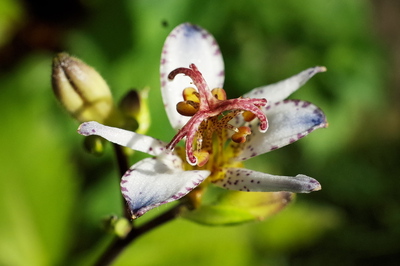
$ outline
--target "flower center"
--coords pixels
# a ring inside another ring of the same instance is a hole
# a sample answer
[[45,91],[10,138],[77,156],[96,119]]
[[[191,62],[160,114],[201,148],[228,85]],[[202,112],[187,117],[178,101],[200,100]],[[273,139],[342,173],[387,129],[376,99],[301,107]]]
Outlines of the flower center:
[[172,150],[180,140],[186,137],[186,157],[189,164],[201,167],[205,165],[213,154],[213,150],[215,145],[213,139],[217,139],[218,150],[222,152],[228,136],[227,130],[234,131],[231,136],[231,140],[237,143],[242,143],[246,141],[246,136],[251,134],[250,127],[244,126],[237,128],[228,122],[240,114],[242,114],[245,121],[249,122],[257,117],[259,120],[259,128],[261,132],[265,132],[268,127],[267,117],[259,108],[266,105],[267,99],[240,98],[234,99],[226,99],[226,92],[221,88],[216,88],[211,91],[208,87],[201,73],[193,63],[187,68],[178,68],[172,71],[168,76],[170,80],[174,79],[176,75],[183,74],[190,77],[197,89],[191,88],[185,88],[183,91],[183,101],[177,104],[177,111],[182,115],[191,117],[189,121],[179,131],[167,146],[167,148]]

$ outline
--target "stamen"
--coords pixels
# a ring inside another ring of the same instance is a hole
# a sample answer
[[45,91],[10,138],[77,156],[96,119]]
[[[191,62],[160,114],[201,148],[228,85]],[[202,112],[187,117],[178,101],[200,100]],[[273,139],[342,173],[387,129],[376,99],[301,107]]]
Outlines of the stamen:
[[249,111],[244,111],[242,115],[245,121],[248,122],[249,122],[255,119],[256,115],[253,113]]
[[198,103],[191,101],[187,101],[183,102],[180,102],[178,103],[176,108],[179,114],[183,115],[184,116],[193,116],[199,109],[199,103]]
[[243,126],[238,128],[238,132],[232,135],[231,140],[237,143],[244,143],[246,140],[246,136],[251,134],[251,130],[250,128],[246,126]]
[[226,100],[227,98],[225,90],[221,88],[214,88],[211,92],[214,97],[219,100]]
[[196,89],[192,88],[193,87],[189,87],[184,89],[182,95],[185,101],[192,101],[198,103],[200,102],[199,95],[199,94]]

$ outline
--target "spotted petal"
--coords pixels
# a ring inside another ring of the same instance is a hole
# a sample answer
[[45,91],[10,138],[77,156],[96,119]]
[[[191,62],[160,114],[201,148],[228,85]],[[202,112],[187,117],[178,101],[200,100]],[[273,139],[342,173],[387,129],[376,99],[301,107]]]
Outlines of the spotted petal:
[[321,187],[318,181],[310,177],[300,174],[294,177],[284,176],[278,176],[250,170],[241,168],[228,168],[226,174],[225,178],[214,183],[216,185],[226,189],[233,190],[242,191],[265,192],[285,191],[297,193],[307,193],[320,190]]
[[151,155],[159,155],[163,153],[167,144],[161,141],[148,136],[125,130],[118,128],[111,127],[103,125],[97,122],[91,121],[93,122],[88,122],[82,123],[78,129],[78,133],[85,136],[93,135],[97,135],[102,137],[114,143],[130,148],[134,150],[143,152],[147,153]]
[[168,74],[174,69],[182,67],[189,67],[190,64],[195,64],[205,79],[210,88],[222,87],[224,79],[224,66],[222,56],[218,45],[213,36],[203,29],[198,26],[187,23],[178,26],[170,33],[165,42],[162,52],[160,72],[161,78],[161,87],[163,99],[167,114],[171,124],[174,129],[180,129],[189,119],[180,115],[176,110],[176,103],[183,101],[182,92],[186,87],[193,87],[190,77],[179,75],[172,81],[168,80]]
[[253,89],[253,90],[243,96],[246,98],[265,98],[270,103],[284,100],[295,91],[303,85],[312,77],[316,74],[321,72],[325,72],[327,68],[319,66],[307,69],[289,78],[279,82],[269,85]]
[[254,121],[250,126],[252,129],[252,134],[247,137],[247,141],[243,144],[241,154],[235,159],[240,160],[245,160],[250,158],[279,148],[294,142],[310,133],[316,129],[328,126],[327,125],[326,117],[323,112],[316,106],[308,102],[297,100],[287,100],[274,103],[263,108],[263,112],[267,115],[269,122],[269,128],[266,133],[262,133],[257,130],[257,125]]
[[124,197],[128,204],[134,219],[152,209],[163,204],[177,200],[186,195],[210,175],[210,171],[184,171],[181,167],[181,160],[178,156],[169,154],[162,158],[147,158],[138,162],[129,169],[123,177],[121,181],[121,190]]

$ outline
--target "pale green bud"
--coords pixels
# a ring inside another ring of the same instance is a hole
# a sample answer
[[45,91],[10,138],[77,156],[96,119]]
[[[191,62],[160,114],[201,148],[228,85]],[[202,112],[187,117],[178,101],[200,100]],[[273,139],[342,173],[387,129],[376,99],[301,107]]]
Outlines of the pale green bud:
[[121,238],[125,238],[128,233],[132,230],[132,226],[130,222],[125,218],[113,215],[103,220],[103,225],[106,230],[111,233],[116,235]]
[[87,65],[79,59],[72,57],[65,53],[60,53],[53,59],[52,76],[52,85],[55,95],[69,113],[80,122],[91,121],[95,121],[103,123],[109,119],[114,110],[113,101],[111,93],[108,86],[102,77],[91,67]]

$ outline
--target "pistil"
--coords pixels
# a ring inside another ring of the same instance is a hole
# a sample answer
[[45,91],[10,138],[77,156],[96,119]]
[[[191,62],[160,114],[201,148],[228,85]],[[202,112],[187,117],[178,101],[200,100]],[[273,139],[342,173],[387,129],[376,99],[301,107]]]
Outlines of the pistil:
[[[186,137],[186,155],[188,164],[202,166],[207,163],[212,147],[205,147],[203,143],[212,141],[212,136],[215,131],[220,131],[224,129],[229,129],[235,132],[232,137],[233,141],[240,143],[245,141],[247,135],[251,134],[250,128],[246,127],[242,127],[236,128],[228,122],[240,113],[245,113],[245,121],[249,121],[257,117],[260,122],[259,128],[261,132],[265,132],[268,128],[268,124],[266,116],[259,108],[267,104],[267,99],[248,98],[226,99],[226,92],[221,88],[216,88],[211,91],[208,86],[201,73],[193,63],[187,68],[178,68],[172,71],[168,76],[170,80],[174,79],[176,75],[181,74],[189,76],[198,90],[198,92],[193,88],[188,88],[184,89],[183,94],[184,101],[177,104],[177,110],[180,114],[191,117],[185,126],[179,130],[177,134],[166,147],[172,150],[180,140]],[[193,148],[196,139],[197,145],[197,149]],[[207,120],[209,124],[204,124]],[[208,144],[207,146],[213,146]]]

